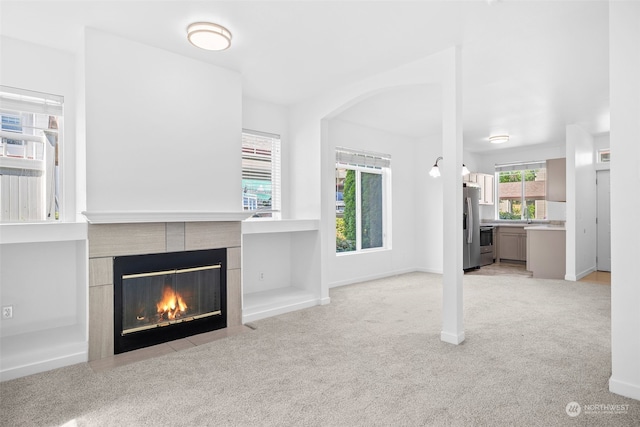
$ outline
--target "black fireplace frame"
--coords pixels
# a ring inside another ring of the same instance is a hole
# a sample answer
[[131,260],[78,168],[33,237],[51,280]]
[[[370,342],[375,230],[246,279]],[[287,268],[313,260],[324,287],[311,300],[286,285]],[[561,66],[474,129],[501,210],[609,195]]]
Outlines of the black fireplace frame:
[[[114,355],[186,337],[227,327],[227,253],[226,249],[208,249],[202,250],[123,256],[113,257],[114,285]],[[145,273],[170,269],[181,269],[203,267],[211,265],[220,265],[220,284],[221,314],[169,325],[122,335],[122,323],[123,275]]]

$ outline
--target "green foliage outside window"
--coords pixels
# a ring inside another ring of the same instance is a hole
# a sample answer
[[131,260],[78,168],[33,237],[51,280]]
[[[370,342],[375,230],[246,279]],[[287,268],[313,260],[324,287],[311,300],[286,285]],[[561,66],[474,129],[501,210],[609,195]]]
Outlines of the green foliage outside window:
[[[383,194],[382,175],[346,169],[344,177],[342,196],[344,207],[341,217],[336,216],[336,252],[342,252],[355,251],[358,247],[357,240],[356,203],[360,202],[360,233],[361,241],[359,247],[363,249],[383,247],[383,207],[382,200]],[[356,193],[356,175],[360,173],[360,198]]]
[[[522,176],[522,171],[514,171],[512,172],[500,172],[499,177],[499,183],[516,182],[521,182]],[[524,171],[525,175],[525,181],[535,181],[536,175],[537,170],[530,169]]]
[[337,218],[336,225],[336,252],[354,251],[356,248],[356,186],[355,171],[350,169],[346,171],[343,192],[344,207],[343,218]]
[[382,175],[379,174],[361,173],[362,209],[362,249],[370,248],[381,247],[383,246],[382,236]]

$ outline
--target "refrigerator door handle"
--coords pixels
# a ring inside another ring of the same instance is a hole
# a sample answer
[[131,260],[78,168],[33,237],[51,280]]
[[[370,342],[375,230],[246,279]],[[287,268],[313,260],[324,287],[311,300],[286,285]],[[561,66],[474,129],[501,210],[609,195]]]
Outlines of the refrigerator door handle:
[[467,224],[468,222],[467,231],[467,243],[472,243],[473,241],[473,209],[470,196],[466,198],[466,199],[468,215],[467,216]]

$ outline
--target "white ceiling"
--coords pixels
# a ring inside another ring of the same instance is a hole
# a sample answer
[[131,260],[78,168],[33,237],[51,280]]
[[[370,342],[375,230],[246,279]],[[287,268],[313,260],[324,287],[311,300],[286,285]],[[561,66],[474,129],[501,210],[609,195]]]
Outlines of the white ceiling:
[[[608,1],[520,1],[516,0],[430,1],[181,1],[12,1],[0,0],[0,31],[3,35],[74,52],[81,46],[82,27],[88,26],[237,71],[242,73],[244,92],[247,96],[284,105],[295,104],[325,91],[424,57],[457,44],[463,49],[464,144],[466,150],[479,151],[496,148],[487,143],[489,134],[506,133],[512,135],[509,147],[546,143],[564,143],[565,125],[576,123],[595,134],[609,131],[608,46]],[[439,91],[428,87],[410,87],[381,93],[345,111],[339,118],[414,137],[440,133]],[[222,52],[207,52],[193,47],[186,40],[186,28],[190,22],[207,20],[224,25],[233,33],[232,48]]]

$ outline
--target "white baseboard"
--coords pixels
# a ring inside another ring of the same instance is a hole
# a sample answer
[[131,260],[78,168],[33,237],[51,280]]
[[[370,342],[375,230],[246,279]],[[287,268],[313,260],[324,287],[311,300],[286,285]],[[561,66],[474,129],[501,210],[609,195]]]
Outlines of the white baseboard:
[[88,352],[86,351],[76,353],[37,362],[9,368],[0,371],[0,381],[6,381],[30,375],[55,369],[80,363],[88,362]]
[[595,271],[596,271],[596,267],[594,266],[575,275],[565,275],[565,276],[564,280],[571,281],[577,281],[585,277]]
[[640,400],[640,384],[632,384],[614,379],[612,376],[609,381],[609,390],[613,393],[621,395],[633,399]]
[[443,272],[442,268],[418,268],[413,271],[419,272],[435,274],[439,274],[441,275],[444,273]]
[[331,288],[349,285],[363,282],[367,281],[380,279],[399,275],[409,273],[417,272],[421,272],[434,273],[441,274],[441,272],[431,271],[427,269],[415,268],[406,268],[408,269],[395,270],[390,272],[386,272],[377,274],[361,276],[334,282],[328,284],[328,287]]
[[450,344],[458,345],[464,341],[465,339],[465,334],[464,332],[458,333],[451,333],[443,331],[441,331],[441,341],[446,342]]
[[329,302],[324,302],[325,299],[313,299],[315,300],[310,300],[298,302],[272,308],[266,308],[262,310],[253,312],[242,316],[242,320],[243,324],[287,313],[319,305],[328,304]]

